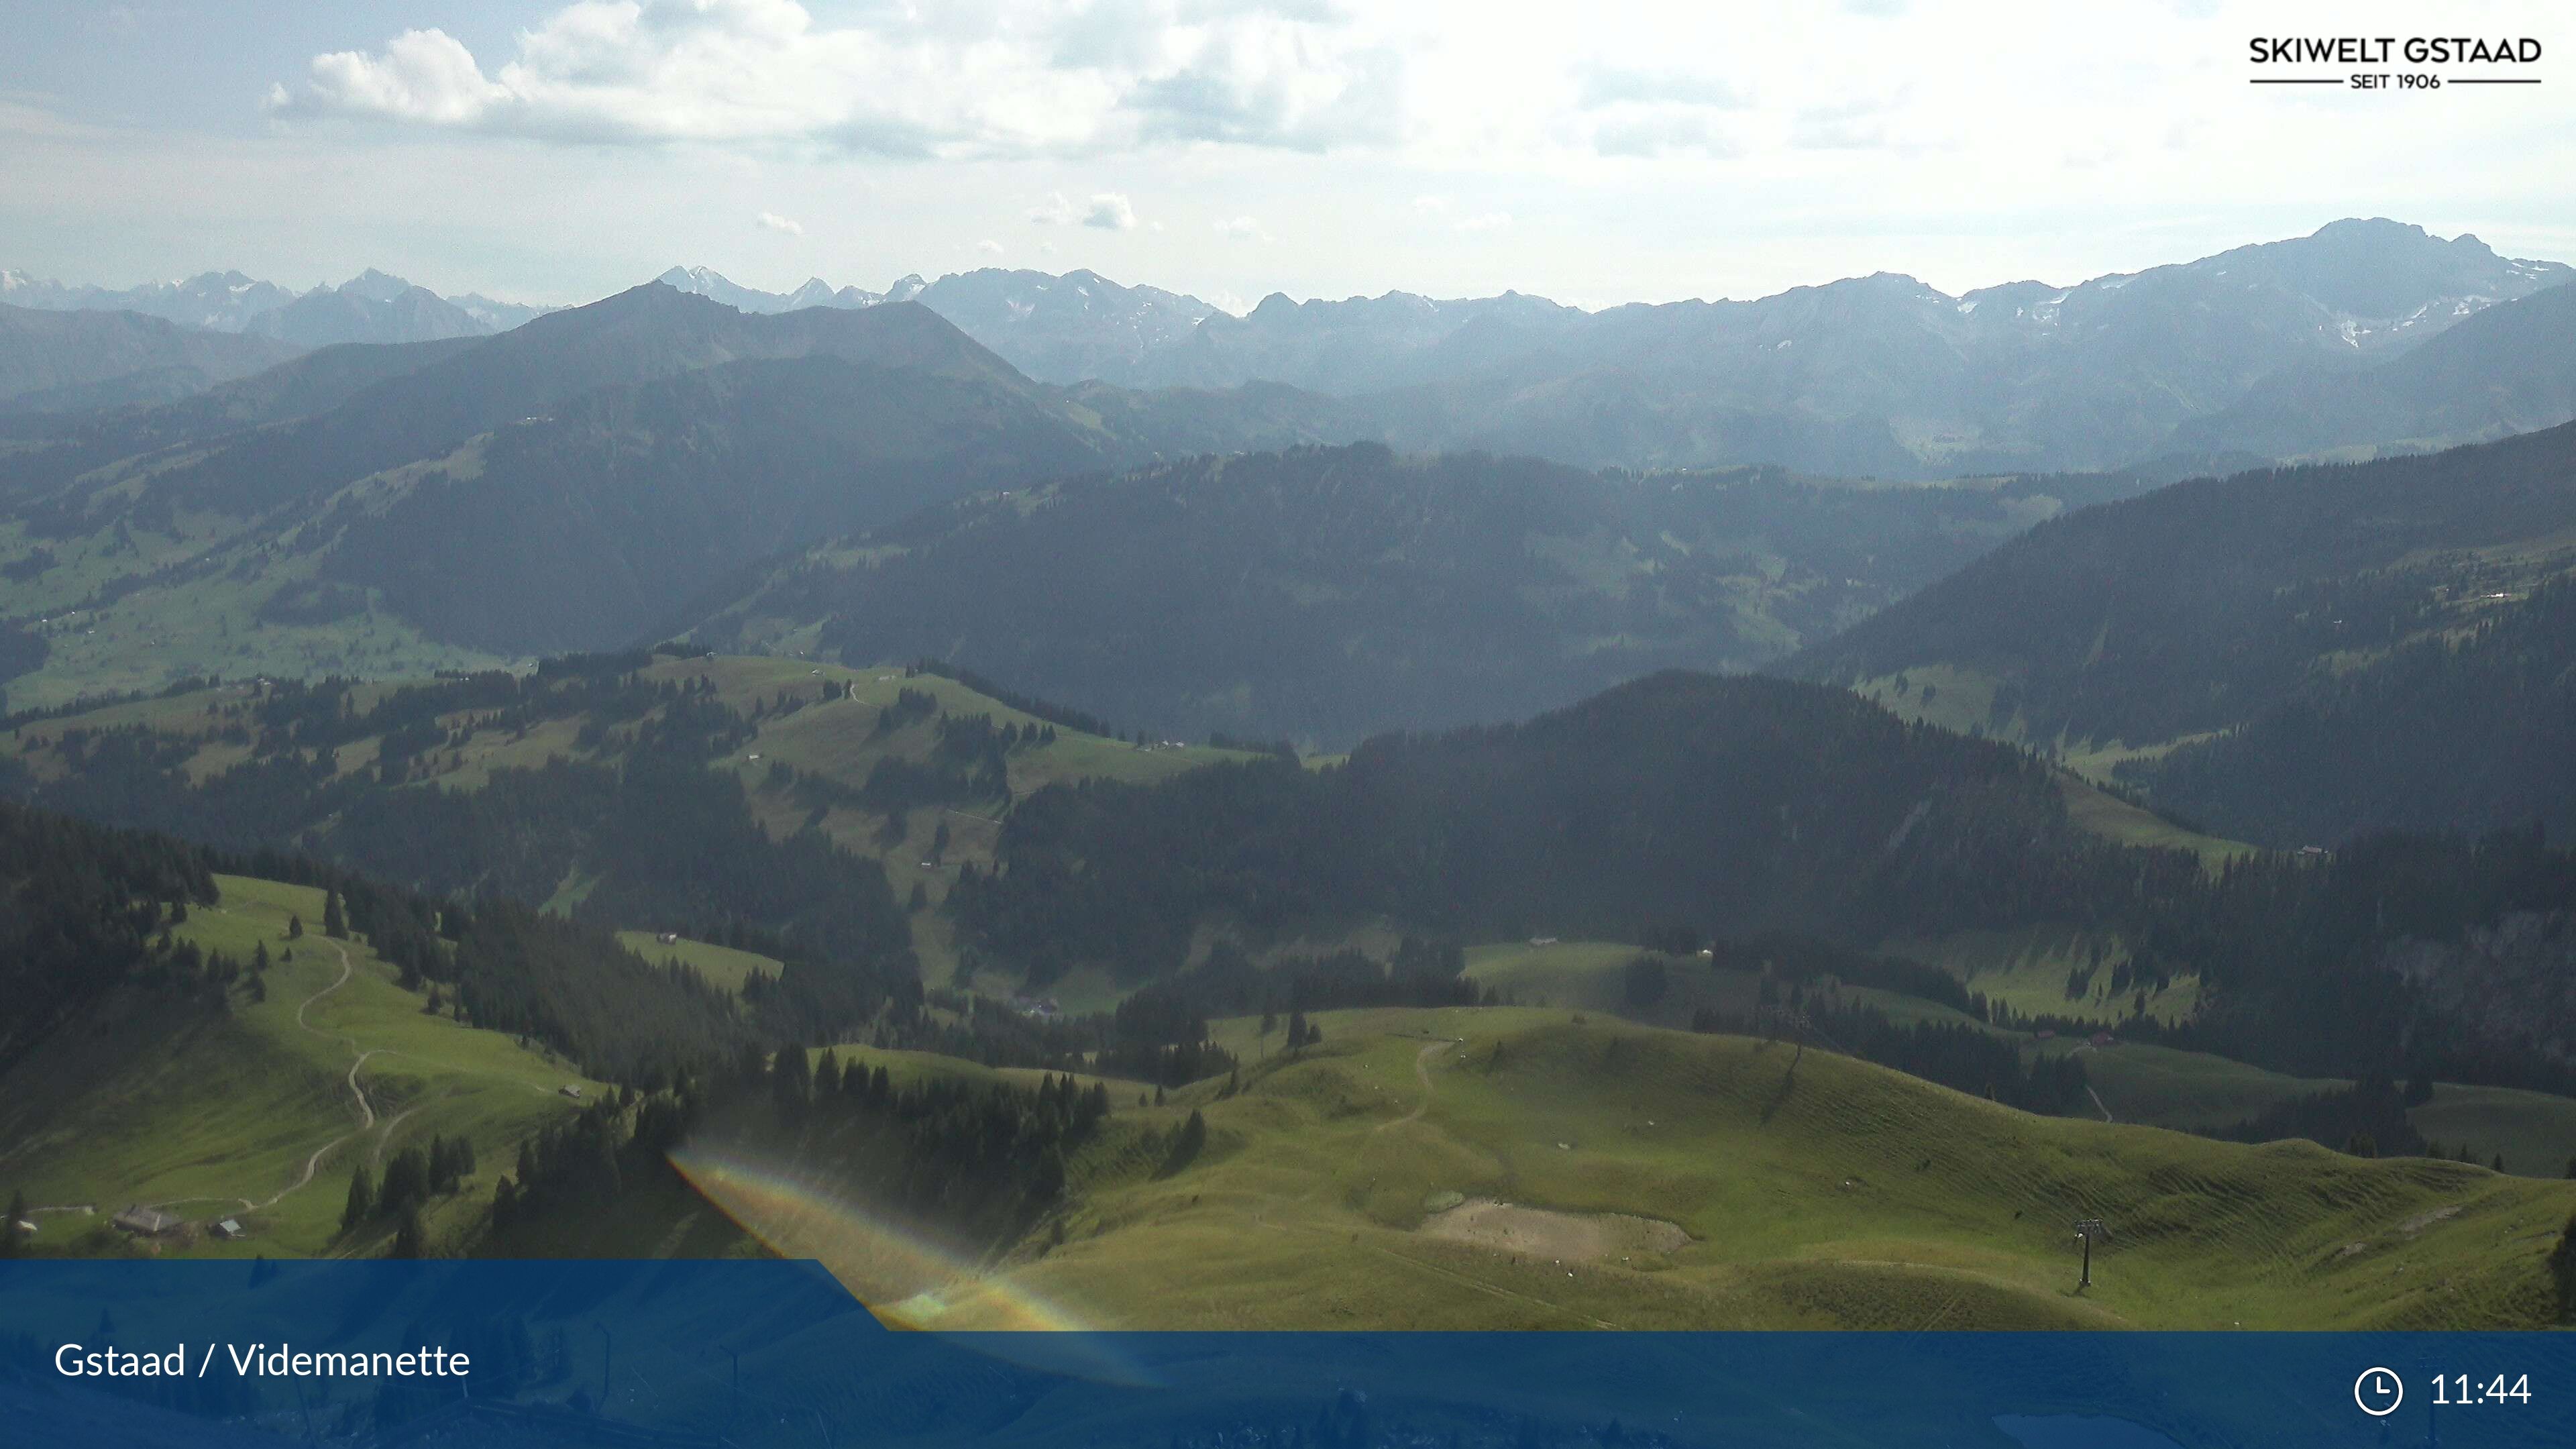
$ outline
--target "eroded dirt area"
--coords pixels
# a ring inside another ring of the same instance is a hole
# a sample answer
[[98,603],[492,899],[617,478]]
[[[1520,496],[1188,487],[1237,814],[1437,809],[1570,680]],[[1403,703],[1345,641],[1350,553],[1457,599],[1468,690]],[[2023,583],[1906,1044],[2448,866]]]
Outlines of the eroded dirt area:
[[1488,1199],[1470,1199],[1426,1218],[1418,1231],[1432,1237],[1472,1244],[1516,1255],[1568,1262],[1613,1262],[1645,1255],[1669,1254],[1690,1242],[1688,1233],[1675,1223],[1645,1217],[1611,1213],[1573,1213],[1516,1205]]

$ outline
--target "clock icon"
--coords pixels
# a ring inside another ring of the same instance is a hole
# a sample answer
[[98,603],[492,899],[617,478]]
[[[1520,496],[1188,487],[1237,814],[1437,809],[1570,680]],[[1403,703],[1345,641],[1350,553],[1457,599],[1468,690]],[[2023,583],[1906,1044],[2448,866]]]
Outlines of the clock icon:
[[2403,1383],[2394,1371],[2384,1367],[2373,1367],[2360,1374],[2355,1382],[2353,1391],[2356,1404],[2364,1413],[2374,1417],[2384,1417],[2396,1411],[2403,1399]]

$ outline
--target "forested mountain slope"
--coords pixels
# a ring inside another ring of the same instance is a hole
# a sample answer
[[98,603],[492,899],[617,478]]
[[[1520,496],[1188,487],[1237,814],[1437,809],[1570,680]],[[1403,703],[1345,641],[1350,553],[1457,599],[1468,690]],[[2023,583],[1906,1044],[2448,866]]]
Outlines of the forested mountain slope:
[[499,429],[422,468],[356,488],[317,577],[394,613],[435,638],[506,656],[617,646],[640,638],[689,600],[749,563],[851,528],[898,518],[959,493],[1070,473],[1103,460],[1101,439],[1004,383],[823,357],[733,362],[649,384],[605,388],[559,405],[551,416]]
[[480,339],[466,338],[440,342],[378,345],[349,344],[320,348],[288,361],[176,400],[53,414],[25,414],[0,422],[0,433],[22,446],[0,453],[0,488],[12,499],[32,498],[60,488],[103,465],[188,443],[325,413],[379,383],[414,372],[475,345]]
[[0,414],[57,412],[174,399],[285,361],[301,350],[291,343],[197,331],[164,320],[125,312],[53,313],[0,305]]
[[1053,782],[1089,778],[1153,780],[1245,753],[1109,739],[1110,724],[990,685],[892,668],[857,671],[790,660],[635,656],[550,661],[524,677],[495,672],[396,684],[198,681],[152,697],[14,716],[0,756],[7,793],[99,820],[154,828],[235,850],[290,847],[431,894],[491,895],[567,912],[592,924],[727,939],[747,930],[761,952],[896,965],[915,955],[944,983],[959,965],[941,904],[963,868],[990,864],[998,819],[1014,800]]
[[1149,460],[1171,449],[1274,445],[1317,437],[1295,395],[1269,388],[1256,398],[1077,395],[1035,385],[934,314],[911,303],[754,316],[655,284],[484,340],[327,350],[222,395],[28,431],[0,456],[1,548],[10,548],[0,613],[39,626],[44,646],[12,652],[9,673],[43,672],[17,696],[54,700],[208,673],[408,673],[631,642],[723,576],[769,555],[965,493]]
[[[2302,388],[2333,395],[2343,373],[2406,354],[2449,329],[2500,314],[2488,337],[2551,333],[2556,312],[2517,304],[2570,278],[2564,265],[2504,258],[2471,235],[2445,239],[2388,219],[2346,219],[2304,236],[2069,285],[2022,280],[1951,296],[1901,274],[1854,277],[1755,299],[1636,304],[1589,312],[1523,294],[1444,300],[1407,293],[1297,301],[1274,294],[1242,317],[1092,276],[981,271],[940,279],[921,299],[1037,377],[1149,386],[1280,382],[1342,398],[1378,438],[1402,449],[1523,453],[1579,466],[1680,467],[1769,464],[1818,473],[1918,478],[1985,472],[2123,467],[2169,451],[2304,453],[2326,445],[2294,423]],[[2527,348],[2456,348],[2445,362],[2383,373],[2344,410],[2370,426],[2327,430],[2333,443],[2467,441],[2566,419],[2565,388],[2520,377]],[[2563,379],[2563,365],[2546,358],[2542,378]],[[2517,401],[2477,400],[2479,386]]]
[[[1900,720],[1849,692],[1769,679],[1669,672],[1519,725],[1375,739],[1321,771],[1272,760],[1211,767],[1145,786],[1097,781],[1042,790],[1020,801],[1003,823],[992,872],[966,872],[951,898],[968,945],[1041,981],[1095,968],[1147,980],[1203,958],[1211,938],[1325,939],[1361,923],[1470,941],[1579,938],[1689,944],[1787,930],[1866,949],[1935,948],[1972,984],[2037,938],[2073,942],[2059,967],[2068,1004],[2083,1000],[2106,970],[2123,983],[2112,1004],[2123,1037],[2208,1050],[2305,1076],[2436,1073],[2448,1079],[2560,1091],[2576,1085],[2576,1054],[2562,1037],[2480,1008],[2477,981],[2537,992],[2576,935],[2576,855],[2533,834],[2369,836],[2326,858],[2267,854],[2211,868],[2192,853],[2107,840],[2077,819],[2057,770],[2018,749]],[[2181,1022],[2150,1019],[2146,998],[2182,977],[2198,980],[2198,1009]]]
[[2280,846],[2336,841],[2359,829],[2484,830],[2538,823],[2561,840],[2576,832],[2576,584],[2562,578],[2524,595],[2493,600],[2473,624],[2406,643],[2365,669],[2322,674],[2296,694],[2217,737],[2117,767],[2119,778],[2145,788],[2162,807],[2208,823],[2233,836]]
[[2521,595],[2576,566],[2576,425],[2491,444],[2351,465],[2300,467],[2193,481],[2056,519],[1782,667],[1792,675],[1853,685],[1909,713],[2051,746],[2153,746],[2248,723],[2314,689],[2357,688],[2412,642],[2451,637],[2511,608]]
[[1041,792],[1019,803],[1002,831],[997,874],[960,883],[959,915],[977,937],[1046,976],[1083,962],[1144,976],[1178,967],[1203,920],[1232,919],[1257,932],[1377,917],[1471,941],[1539,935],[1636,939],[1668,926],[1696,936],[1791,927],[1859,941],[2043,919],[2085,922],[2121,899],[2187,895],[2202,871],[2185,853],[2121,850],[2073,824],[2051,769],[2013,749],[1906,722],[1846,692],[1752,676],[1655,675],[1522,724],[1372,739],[1320,774],[1274,760],[1211,768],[1148,787],[1099,783]]
[[2065,507],[2142,488],[2130,475],[2026,476],[1921,488],[1863,486],[1763,469],[1664,475],[1586,472],[1518,457],[1405,457],[1368,444],[1183,462],[981,496],[809,550],[771,569],[743,596],[694,624],[694,638],[713,647],[812,650],[856,665],[887,658],[942,657],[1100,713],[1172,730],[1345,745],[1373,731],[1501,720],[1549,708],[1665,666],[1748,668],[1839,629],[1974,558],[1984,548]]

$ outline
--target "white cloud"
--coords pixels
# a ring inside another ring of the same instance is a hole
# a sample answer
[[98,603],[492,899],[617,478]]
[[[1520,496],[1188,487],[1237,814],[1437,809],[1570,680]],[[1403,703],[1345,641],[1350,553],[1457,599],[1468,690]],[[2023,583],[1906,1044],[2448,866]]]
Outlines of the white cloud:
[[1617,66],[1592,61],[1575,68],[1578,104],[1586,108],[1599,108],[1628,103],[1659,103],[1730,108],[1745,104],[1735,87],[1722,77],[1697,72]]
[[1792,120],[1788,131],[1791,144],[1800,148],[1826,150],[1871,150],[1891,144],[1889,111],[1873,101],[1858,101],[1845,104],[1815,107],[1800,111]]
[[1109,230],[1129,230],[1138,226],[1137,217],[1129,197],[1125,193],[1101,192],[1092,194],[1086,202],[1076,205],[1059,190],[1024,211],[1025,220],[1038,225],[1063,225],[1078,222],[1084,226]]
[[270,108],[290,116],[332,114],[581,142],[780,143],[913,158],[1089,153],[1169,140],[1308,150],[1391,140],[1403,131],[1405,54],[1355,34],[1348,19],[1319,6],[1288,3],[1169,4],[1167,0],[1107,0],[1076,10],[1038,0],[994,0],[976,6],[867,6],[845,21],[822,23],[796,0],[575,0],[517,36],[515,54],[491,70],[443,30],[407,30],[375,51],[340,51],[314,56],[305,90]]
[[1394,142],[1403,135],[1404,56],[1394,48],[1381,46],[1321,52],[1313,45],[1319,27],[1273,16],[1214,33],[1180,69],[1143,80],[1127,98],[1142,119],[1145,139],[1238,143],[1317,151],[1344,145]]
[[792,220],[773,212],[762,211],[757,214],[756,224],[763,229],[795,237],[802,237],[805,233],[803,226]]
[[1741,148],[1715,118],[1696,110],[1620,107],[1618,112],[1598,118],[1591,127],[1591,147],[1602,156],[1654,157],[1677,152],[1694,151],[1717,158],[1741,154]]
[[[201,270],[210,259],[301,282],[382,264],[435,286],[581,300],[686,257],[773,285],[780,242],[745,221],[780,204],[861,275],[892,276],[1008,234],[1019,211],[1062,186],[1061,218],[1014,235],[1009,260],[1038,266],[1038,245],[1192,294],[1532,291],[1606,301],[1753,294],[1887,267],[1953,291],[2025,275],[2071,280],[2304,232],[2342,215],[2393,215],[2530,256],[2576,257],[2576,195],[2550,178],[2576,173],[2576,91],[2552,83],[2405,106],[2333,88],[2248,87],[2244,37],[2326,14],[2372,35],[2415,12],[2399,0],[2133,0],[1982,0],[1976,25],[1927,3],[1867,16],[1842,6],[1600,6],[1544,24],[1473,0],[1340,0],[1342,14],[1215,0],[810,0],[796,6],[517,0],[504,24],[449,19],[493,7],[305,6],[290,67],[208,82],[249,107],[278,79],[277,126],[208,127],[199,104],[122,102],[157,80],[98,35],[99,85],[0,95],[0,226],[21,265],[120,282]],[[2547,35],[2567,0],[2493,0],[2479,30]],[[1076,232],[1089,193],[1109,186],[1139,199],[1135,233]],[[1210,226],[1238,213],[1295,227],[1295,245],[1236,243]],[[1391,110],[1355,86],[1376,51],[1401,56]],[[313,176],[421,177],[414,186],[315,189]],[[1503,209],[1524,220],[1470,237],[1455,222]],[[1299,151],[1333,129],[1395,141]],[[1214,103],[1190,114],[1181,92],[1214,79]],[[440,226],[418,225],[417,195],[441,196]]]
[[269,102],[272,110],[329,109],[371,114],[436,125],[473,125],[513,99],[508,87],[485,78],[470,51],[440,29],[408,30],[390,40],[381,53],[338,52],[318,55],[311,61],[311,89],[303,99],[291,96],[273,86]]
[[1220,236],[1232,241],[1257,241],[1266,242],[1273,239],[1251,216],[1239,216],[1230,219],[1220,220],[1213,224],[1213,230]]
[[993,256],[1001,256],[1005,250],[1002,244],[995,240],[987,238],[977,243],[977,250],[984,255]]
[[1567,132],[1602,156],[1654,157],[1677,152],[1694,152],[1720,157],[1737,155],[1741,149],[1718,116],[1749,107],[1744,93],[1722,76],[1700,71],[1616,65],[1591,60],[1572,69],[1573,112],[1565,122]]
[[1093,195],[1081,219],[1084,226],[1099,229],[1123,231],[1133,229],[1137,224],[1137,218],[1130,200],[1125,194],[1104,192]]
[[1514,219],[1509,213],[1496,211],[1462,218],[1453,224],[1453,229],[1462,233],[1473,233],[1497,230],[1511,225]]

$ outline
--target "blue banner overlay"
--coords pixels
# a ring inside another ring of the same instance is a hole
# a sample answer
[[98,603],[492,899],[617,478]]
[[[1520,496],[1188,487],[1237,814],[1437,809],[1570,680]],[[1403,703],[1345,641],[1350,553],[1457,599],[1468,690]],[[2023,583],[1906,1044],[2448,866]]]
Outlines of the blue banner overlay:
[[715,1262],[0,1262],[0,1444],[91,1446],[460,1445],[1180,1445],[1230,1449],[1359,1449],[1363,1445],[1528,1449],[1662,1449],[1666,1446],[1992,1446],[1996,1449],[2289,1449],[2293,1446],[2576,1445],[2576,1334],[1039,1333],[954,1335],[889,1331],[814,1264],[747,1260]]

